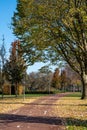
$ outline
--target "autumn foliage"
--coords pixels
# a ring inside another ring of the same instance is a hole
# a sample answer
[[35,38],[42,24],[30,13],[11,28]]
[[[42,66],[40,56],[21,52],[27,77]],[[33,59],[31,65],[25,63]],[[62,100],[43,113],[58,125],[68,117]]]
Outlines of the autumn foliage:
[[58,89],[60,88],[60,79],[59,70],[60,69],[56,68],[54,73],[53,76],[51,86]]
[[[4,69],[6,77],[7,80],[13,85],[15,85],[15,94],[18,95],[16,94],[21,93],[19,92],[18,91],[18,84],[21,83],[23,78],[26,71],[26,64],[23,58],[23,54],[21,53],[20,52],[21,47],[20,46],[20,42],[18,41],[16,41],[12,43],[11,51],[10,52],[10,57],[8,61],[7,59],[6,65],[5,63]],[[20,88],[23,89],[23,87]],[[22,94],[22,89],[21,91]]]
[[55,73],[54,71],[51,84],[51,86],[57,89],[59,89],[63,91],[81,91],[81,81],[80,76],[67,65],[61,70],[57,69],[59,68],[55,69]]

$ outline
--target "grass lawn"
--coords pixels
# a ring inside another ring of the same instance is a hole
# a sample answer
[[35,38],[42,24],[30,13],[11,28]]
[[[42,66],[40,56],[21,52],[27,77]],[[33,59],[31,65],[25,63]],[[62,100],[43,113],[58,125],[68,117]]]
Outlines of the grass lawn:
[[74,94],[70,94],[65,97],[64,97],[59,100],[58,99],[57,106],[55,108],[55,112],[57,115],[58,116],[63,118],[66,124],[66,130],[87,130],[87,100],[81,100],[80,97],[81,96],[80,93],[72,93]]
[[[31,97],[29,98],[37,97],[46,96],[50,94],[39,94],[35,93],[37,94],[27,94],[23,95],[22,93],[22,95],[18,95],[17,98],[23,98],[25,95],[26,98]],[[6,98],[15,98],[15,95],[4,95],[3,97]],[[0,94],[0,99],[2,99],[2,94],[1,96]]]

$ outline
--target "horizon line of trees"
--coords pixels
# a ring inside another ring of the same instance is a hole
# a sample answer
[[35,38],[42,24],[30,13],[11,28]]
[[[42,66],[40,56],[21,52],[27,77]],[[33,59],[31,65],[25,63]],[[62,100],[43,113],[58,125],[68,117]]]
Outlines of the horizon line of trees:
[[[50,94],[50,91],[58,90],[63,91],[81,91],[81,84],[79,76],[67,65],[66,65],[64,69],[60,71],[61,70],[57,68],[56,67],[55,72],[52,72],[49,66],[45,66],[40,69],[39,70],[37,73],[33,72],[29,74],[26,73],[27,65],[23,57],[23,55],[21,52],[20,54],[21,50],[20,42],[18,41],[19,40],[15,41],[11,44],[10,53],[9,59],[4,59],[4,63],[2,67],[1,66],[0,76],[2,76],[0,82],[1,89],[2,95],[3,97],[3,86],[6,81],[8,81],[11,85],[15,85],[16,86],[14,91],[17,97],[17,87],[19,83],[25,85],[26,89],[27,92],[32,91],[48,91]],[[5,49],[4,47],[4,51],[5,52]],[[6,54],[4,53],[4,55]],[[3,84],[2,82],[3,80]]]

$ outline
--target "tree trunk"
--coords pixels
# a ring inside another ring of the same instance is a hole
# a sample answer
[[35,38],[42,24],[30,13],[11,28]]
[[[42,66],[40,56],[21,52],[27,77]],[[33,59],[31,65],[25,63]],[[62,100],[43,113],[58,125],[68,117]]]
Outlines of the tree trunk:
[[4,96],[3,91],[3,85],[2,88],[2,100]]
[[87,99],[87,74],[84,72],[81,77],[82,83],[82,95],[81,99]]
[[17,86],[18,84],[16,82],[15,87],[15,92],[17,98]]

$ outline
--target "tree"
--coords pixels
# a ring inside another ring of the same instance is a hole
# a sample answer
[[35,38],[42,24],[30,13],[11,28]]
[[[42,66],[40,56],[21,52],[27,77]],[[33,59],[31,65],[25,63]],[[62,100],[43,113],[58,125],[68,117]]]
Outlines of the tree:
[[53,76],[52,80],[51,83],[52,81],[51,86],[57,89],[60,89],[60,77],[59,70],[60,69],[56,68],[54,73]]
[[30,56],[26,49],[27,46],[27,48],[31,48],[31,53],[33,50],[37,50],[34,52],[38,52],[37,54],[44,56],[45,58],[49,58],[53,62],[57,61],[60,57],[68,63],[74,71],[75,70],[81,77],[82,85],[82,99],[87,98],[87,1],[85,0],[47,0],[49,1],[43,0],[39,1],[33,0],[32,1],[26,0],[27,1],[22,0],[18,0],[17,9],[13,17],[13,24],[12,22],[14,34],[20,38],[24,43],[23,46],[25,49],[28,58],[28,60]]
[[[25,17],[29,15],[26,15],[27,12],[25,13],[25,8],[28,8],[26,9],[30,8],[29,5],[30,5],[30,1],[26,0],[28,1],[18,0],[17,3],[17,10],[20,10],[14,13],[13,21],[15,22],[12,22],[14,33],[18,38],[19,40],[20,38],[21,44],[21,51],[23,51],[23,55],[26,60],[28,65],[30,65],[34,64],[34,63],[39,61],[43,61],[44,57],[42,54],[42,52],[38,50],[39,48],[34,44],[33,43],[34,38],[33,40],[29,40],[31,39],[30,37],[32,32],[34,28],[32,28],[32,31],[30,31],[31,29],[28,27],[30,26],[29,23],[29,17],[31,16],[27,17]],[[29,14],[29,10],[27,10],[26,11],[28,11]],[[18,27],[18,28],[15,27],[19,26]],[[17,19],[15,18],[18,17]],[[37,31],[37,26],[36,29]],[[21,20],[20,18],[21,16]],[[26,47],[25,45],[26,43]],[[32,1],[31,2],[32,4]]]
[[64,70],[61,71],[61,77],[60,75],[61,79],[61,89],[65,91],[66,87],[66,82],[67,82],[66,78],[67,80],[66,75],[66,71]]
[[49,65],[47,65],[42,67],[39,69],[40,74],[41,73],[42,73],[46,75],[50,73],[51,73],[51,67],[50,69]]
[[50,69],[49,65],[47,65],[42,67],[39,69],[40,74],[44,75],[43,76],[43,81],[45,82],[45,86],[49,87],[48,88],[48,91],[50,95],[51,86],[52,74],[51,67]]
[[18,83],[22,82],[22,80],[25,74],[26,70],[26,64],[22,57],[22,54],[19,54],[18,51],[20,48],[19,49],[20,43],[19,41],[16,41],[12,43],[11,53],[10,56],[9,60],[7,60],[5,65],[4,66],[4,70],[7,80],[11,82],[11,84],[15,84],[15,85],[16,97],[17,95],[17,91]]
[[66,78],[67,84],[67,89],[71,90],[70,89],[73,91],[77,91],[75,90],[80,91],[81,91],[81,79],[79,75],[78,76],[78,72],[77,74],[73,69],[72,71],[72,67],[71,69],[69,65],[66,65],[64,69],[66,72],[66,76],[67,80]]
[[[50,84],[52,76],[52,72],[50,71],[49,73],[45,73],[41,71],[40,73],[40,71],[36,73],[34,72],[30,73],[29,76],[29,88],[30,90],[34,90],[38,91],[36,90],[43,91],[48,91],[50,94],[50,88],[51,90],[50,85]],[[41,69],[40,68],[40,70],[41,70]]]

